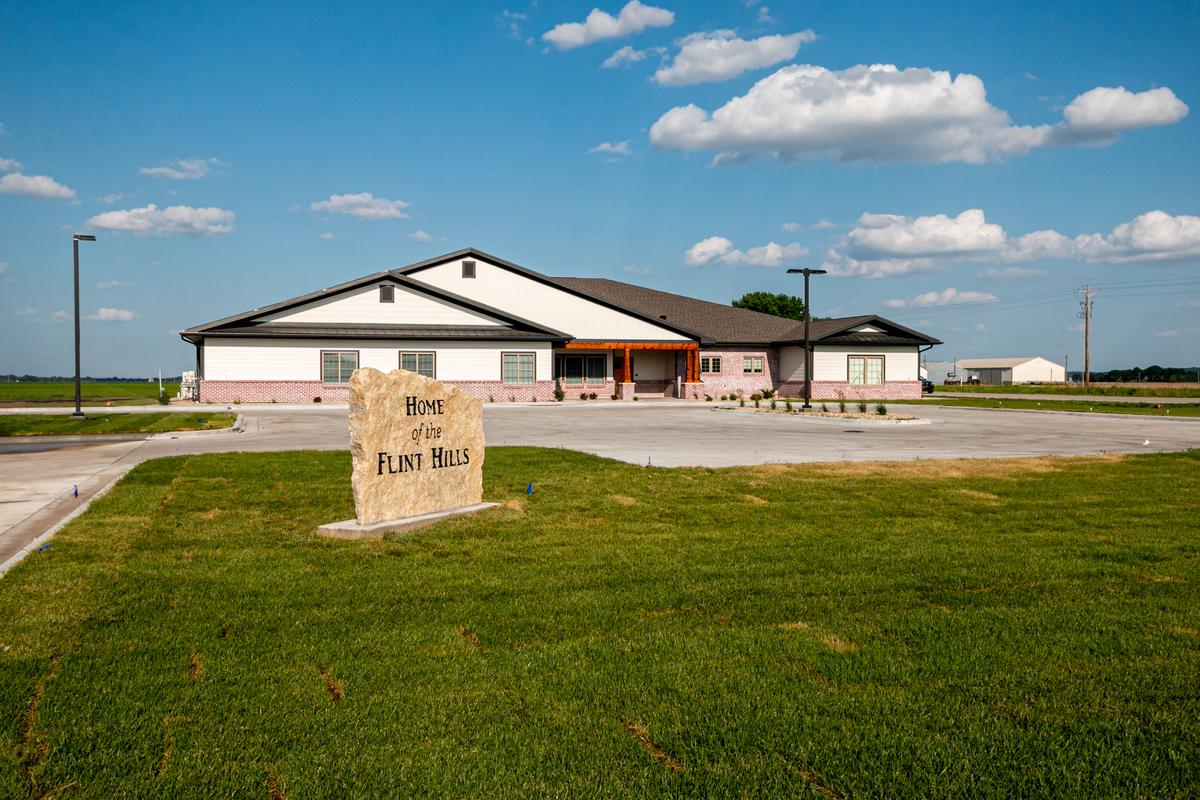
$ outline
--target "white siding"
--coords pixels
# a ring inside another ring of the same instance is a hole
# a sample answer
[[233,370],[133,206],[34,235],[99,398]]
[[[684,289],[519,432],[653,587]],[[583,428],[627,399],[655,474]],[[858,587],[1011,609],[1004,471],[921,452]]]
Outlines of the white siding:
[[1012,372],[1012,383],[1042,382],[1065,382],[1065,370],[1064,366],[1050,361],[1044,358],[1039,357],[1013,367]]
[[804,348],[800,346],[781,346],[780,351],[780,366],[779,381],[785,382],[804,381]]
[[[499,325],[498,321],[404,288],[387,281],[381,282],[326,298],[295,308],[262,317],[264,322],[281,322],[434,325]],[[379,302],[379,285],[395,285],[393,304]]]
[[687,337],[479,259],[471,259],[476,261],[476,278],[462,278],[461,258],[412,273],[409,278],[426,283],[568,334],[577,339],[608,341],[690,341]]
[[848,381],[848,365],[847,356],[852,355],[885,355],[884,373],[886,381],[918,381],[918,355],[916,347],[871,347],[830,345],[826,346],[816,345],[814,354],[813,381]]
[[399,368],[399,351],[436,351],[436,378],[447,381],[497,381],[501,379],[501,352],[536,352],[536,380],[552,380],[552,355],[550,342],[479,342],[343,340],[334,339],[294,341],[249,338],[212,338],[204,344],[204,380],[258,380],[262,381],[321,380],[321,350],[359,350],[359,367],[373,367],[386,372]]

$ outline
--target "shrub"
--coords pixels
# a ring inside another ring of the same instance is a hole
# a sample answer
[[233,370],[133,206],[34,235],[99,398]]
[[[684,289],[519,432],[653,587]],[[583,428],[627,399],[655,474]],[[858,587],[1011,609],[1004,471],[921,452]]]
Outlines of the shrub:
[[516,398],[515,395],[510,394],[508,398],[509,402],[516,402]]
[[531,396],[530,402],[534,402],[534,403],[538,402],[538,399],[535,394],[534,396]]
[[705,401],[708,402],[712,402],[713,399],[712,396],[706,394],[705,397]]
[[739,397],[738,403],[739,402],[739,407],[745,407],[745,399]]
[[785,400],[785,411],[792,413],[793,409],[791,400]]
[[756,403],[763,399],[763,394],[756,392],[751,395],[750,399]]
[[619,396],[616,392],[615,392],[611,394],[610,399],[613,400],[617,400]]
[[777,407],[776,400],[771,398],[769,406],[772,411],[776,410]]
[[562,402],[565,398],[565,392],[561,388],[556,386],[553,394],[555,401]]
[[489,394],[488,398],[488,402],[491,403],[495,402],[494,397],[493,395]]
[[760,406],[761,398],[757,397],[752,397],[753,403],[754,401],[754,406],[757,410]]
[[770,388],[764,388],[760,390],[761,394],[764,399],[771,399],[775,394],[775,390]]
[[884,415],[888,414],[886,405],[883,403],[879,403],[875,405],[875,410],[878,415]]
[[160,391],[157,398],[159,404],[164,406],[169,404],[169,399],[165,391]]
[[859,413],[867,413],[867,402],[860,400],[857,404],[857,406]]
[[593,392],[592,391],[589,395],[589,399],[594,400],[598,399],[597,398],[597,393]]
[[838,398],[839,398],[838,403],[839,408],[839,412],[845,413],[846,409],[845,399],[843,395],[839,393]]
[[823,403],[821,405],[821,411],[824,412],[828,412],[827,404]]
[[634,401],[638,401],[639,399],[636,395],[631,399]]
[[587,400],[588,398],[588,393],[586,392],[581,392],[579,396],[580,401],[581,400]]

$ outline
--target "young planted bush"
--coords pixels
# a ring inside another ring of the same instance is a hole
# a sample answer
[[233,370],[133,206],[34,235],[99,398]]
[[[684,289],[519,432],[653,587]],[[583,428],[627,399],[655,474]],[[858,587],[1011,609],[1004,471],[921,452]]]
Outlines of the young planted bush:
[[857,405],[859,413],[867,413],[867,402],[860,400]]
[[875,407],[876,415],[884,415],[888,414],[886,405],[883,403],[878,403]]

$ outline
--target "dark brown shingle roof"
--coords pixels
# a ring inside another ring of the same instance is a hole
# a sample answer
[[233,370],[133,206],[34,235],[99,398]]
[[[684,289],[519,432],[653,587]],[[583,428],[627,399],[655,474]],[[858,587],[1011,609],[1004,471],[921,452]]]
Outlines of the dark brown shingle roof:
[[[768,345],[803,341],[804,323],[764,313],[647,288],[609,279],[564,277],[552,279],[557,282],[634,310],[649,317],[660,318],[665,315],[666,320],[696,332],[716,344]],[[893,344],[914,344],[936,341],[873,315],[861,315],[833,319],[813,320],[810,327],[812,341],[825,340],[830,343]],[[871,322],[881,323],[890,330],[886,333],[842,333],[849,328]]]

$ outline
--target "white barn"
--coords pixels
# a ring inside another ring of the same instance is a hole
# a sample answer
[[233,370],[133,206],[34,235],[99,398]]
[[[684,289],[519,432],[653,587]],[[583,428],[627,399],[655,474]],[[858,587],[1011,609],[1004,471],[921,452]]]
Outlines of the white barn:
[[1061,383],[1066,381],[1065,366],[1041,357],[1021,357],[1013,358],[962,359],[956,362],[958,377],[965,382],[969,380],[988,385],[1005,385],[1035,383]]
[[[354,368],[408,369],[448,382],[489,401],[551,400],[557,387],[569,398],[657,396],[700,398],[772,388],[789,397],[801,394],[805,373],[802,322],[606,279],[549,277],[470,247],[401,268],[389,270],[181,331],[181,337],[195,345],[200,400],[214,402],[303,402],[344,401],[348,396],[347,381]],[[919,352],[941,342],[876,315],[812,321],[814,399],[895,399],[920,397]]]

